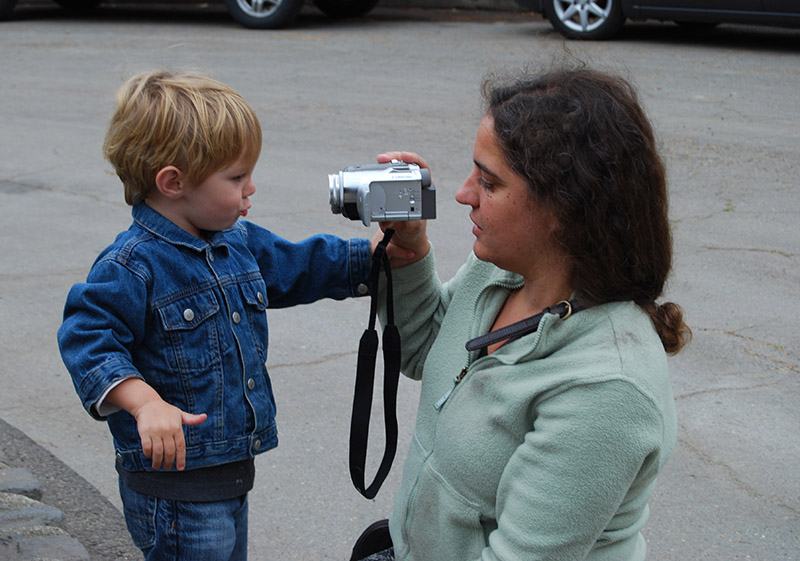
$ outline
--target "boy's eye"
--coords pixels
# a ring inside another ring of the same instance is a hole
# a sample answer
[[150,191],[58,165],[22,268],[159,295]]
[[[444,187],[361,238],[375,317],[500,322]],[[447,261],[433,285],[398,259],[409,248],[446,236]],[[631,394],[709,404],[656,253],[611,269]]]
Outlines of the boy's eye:
[[493,184],[488,181],[487,181],[482,175],[478,177],[478,183],[484,188],[489,190],[493,188]]

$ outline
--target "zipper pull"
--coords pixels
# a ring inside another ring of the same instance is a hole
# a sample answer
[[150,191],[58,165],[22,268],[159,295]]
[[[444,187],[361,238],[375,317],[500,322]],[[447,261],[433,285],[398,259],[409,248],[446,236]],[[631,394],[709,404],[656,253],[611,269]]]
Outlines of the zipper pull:
[[435,410],[440,410],[441,408],[449,398],[457,386],[462,380],[466,374],[468,370],[468,366],[464,366],[461,371],[454,379],[452,385],[449,389],[434,405]]

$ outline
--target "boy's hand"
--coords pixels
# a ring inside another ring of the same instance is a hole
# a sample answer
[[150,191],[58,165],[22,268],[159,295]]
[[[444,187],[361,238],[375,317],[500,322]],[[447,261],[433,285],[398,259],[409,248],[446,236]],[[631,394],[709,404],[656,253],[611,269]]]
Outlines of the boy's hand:
[[170,469],[174,464],[177,470],[183,470],[185,466],[186,445],[182,425],[198,425],[206,420],[207,414],[196,415],[185,412],[159,398],[145,403],[136,410],[135,417],[144,455],[152,460],[153,469]]
[[[387,228],[391,228],[396,231],[387,247],[387,252],[392,268],[399,268],[413,263],[422,259],[428,253],[430,246],[427,236],[425,219],[418,221],[388,222],[379,223],[380,231],[376,232],[372,240],[373,252],[382,239]],[[376,157],[379,163],[387,163],[393,160],[399,160],[409,163],[414,163],[423,168],[429,168],[427,162],[417,154],[412,152],[394,151],[380,154]]]
[[146,457],[151,458],[153,469],[170,469],[174,465],[179,470],[184,470],[186,448],[182,425],[199,425],[207,419],[207,414],[190,414],[164,401],[152,387],[139,378],[128,378],[112,389],[107,396],[106,400],[129,412],[136,420],[143,451]]

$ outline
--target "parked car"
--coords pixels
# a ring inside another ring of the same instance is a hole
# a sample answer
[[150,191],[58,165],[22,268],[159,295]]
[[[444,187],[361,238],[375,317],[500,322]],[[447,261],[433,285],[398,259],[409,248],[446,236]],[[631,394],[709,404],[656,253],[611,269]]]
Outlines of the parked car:
[[[251,28],[268,29],[284,27],[290,24],[300,12],[306,0],[223,0],[232,18],[237,22],[245,27]],[[379,0],[313,0],[314,4],[329,17],[338,18],[355,17],[364,15],[373,9],[377,4]],[[102,0],[53,0],[59,5],[68,10],[78,12],[86,12],[97,8]],[[11,13],[17,4],[19,0],[0,0],[0,20],[7,18]]]
[[681,25],[698,29],[713,27],[721,23],[735,23],[793,27],[800,27],[800,1],[796,0],[517,0],[520,5],[545,16],[556,30],[571,39],[606,39],[612,37],[621,30],[626,19],[637,20],[655,19],[665,21],[673,21]]

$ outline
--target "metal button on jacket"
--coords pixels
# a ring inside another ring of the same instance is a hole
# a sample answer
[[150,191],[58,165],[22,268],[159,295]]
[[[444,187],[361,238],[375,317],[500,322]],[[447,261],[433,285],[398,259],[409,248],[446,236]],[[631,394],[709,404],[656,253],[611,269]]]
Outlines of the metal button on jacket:
[[195,316],[195,314],[193,310],[189,308],[188,307],[185,311],[184,309],[183,315],[184,319],[189,322],[193,320]]
[[237,312],[233,312],[232,317],[233,322],[236,324],[240,323],[241,319],[241,317],[239,313]]

